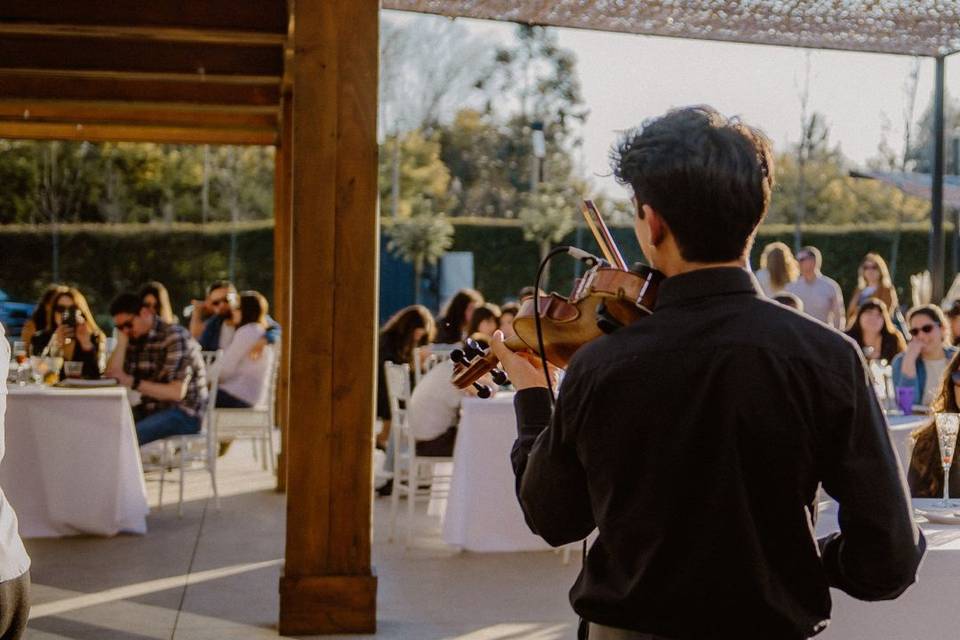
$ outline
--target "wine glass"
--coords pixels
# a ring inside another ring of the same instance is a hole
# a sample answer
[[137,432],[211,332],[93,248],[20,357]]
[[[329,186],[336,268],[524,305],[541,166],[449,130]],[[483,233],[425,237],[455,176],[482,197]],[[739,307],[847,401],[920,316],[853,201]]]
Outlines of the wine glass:
[[941,455],[941,461],[944,475],[943,498],[940,506],[945,508],[951,506],[949,492],[949,471],[952,464],[956,446],[958,431],[960,431],[960,414],[954,413],[938,413],[935,417],[935,421]]
[[18,366],[17,371],[17,383],[20,385],[26,385],[28,374],[24,369],[27,359],[27,350],[25,341],[15,341],[14,344],[13,352],[15,360]]

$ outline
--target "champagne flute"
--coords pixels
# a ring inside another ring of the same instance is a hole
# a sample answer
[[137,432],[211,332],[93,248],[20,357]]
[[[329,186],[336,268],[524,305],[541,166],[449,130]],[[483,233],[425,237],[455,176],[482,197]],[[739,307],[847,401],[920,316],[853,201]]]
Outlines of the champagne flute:
[[944,477],[943,496],[941,506],[946,508],[951,506],[949,492],[949,471],[952,464],[956,446],[958,431],[960,431],[960,414],[954,413],[938,413],[935,417],[935,421],[941,455],[941,459]]
[[27,359],[27,350],[25,341],[15,341],[13,351],[15,360],[18,366],[17,369],[17,383],[22,386],[27,383],[27,373],[24,369]]

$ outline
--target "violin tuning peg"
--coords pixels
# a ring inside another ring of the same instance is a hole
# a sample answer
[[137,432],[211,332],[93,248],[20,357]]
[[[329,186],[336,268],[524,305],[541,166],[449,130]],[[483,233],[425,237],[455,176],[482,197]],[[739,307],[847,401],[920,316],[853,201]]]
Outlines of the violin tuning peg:
[[459,349],[455,349],[450,352],[450,359],[454,362],[465,366],[470,362],[463,350]]
[[510,383],[506,373],[504,371],[495,368],[491,370],[491,375],[495,383],[500,386],[504,386]]
[[471,339],[467,339],[464,343],[464,347],[463,351],[468,359],[472,359],[477,356],[483,355],[483,350],[480,346],[475,340]]
[[491,389],[487,386],[476,382],[472,384],[477,391],[478,397],[482,399],[486,399],[490,398],[492,394]]

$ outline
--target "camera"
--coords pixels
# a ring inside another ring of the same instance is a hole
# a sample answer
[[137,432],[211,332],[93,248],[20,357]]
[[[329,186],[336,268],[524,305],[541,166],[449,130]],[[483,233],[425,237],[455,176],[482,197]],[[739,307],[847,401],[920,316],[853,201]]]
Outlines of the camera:
[[77,326],[79,313],[77,307],[72,307],[62,311],[61,316],[61,324],[72,327]]

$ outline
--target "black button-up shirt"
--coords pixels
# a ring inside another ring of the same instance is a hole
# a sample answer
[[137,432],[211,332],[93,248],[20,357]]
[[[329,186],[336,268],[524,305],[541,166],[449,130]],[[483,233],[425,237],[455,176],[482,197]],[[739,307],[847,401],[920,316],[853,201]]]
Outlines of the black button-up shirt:
[[[552,415],[546,389],[525,389],[516,395],[519,435],[512,454],[520,502],[530,528],[554,546],[576,541],[598,528],[598,536],[570,596],[575,611],[592,622],[680,639],[747,638],[770,640],[805,638],[823,629],[830,616],[829,585],[865,600],[896,598],[913,581],[926,544],[911,517],[902,473],[888,437],[886,423],[855,344],[844,335],[760,295],[749,272],[738,268],[711,268],[665,279],[654,315],[582,347],[569,366]],[[841,532],[821,541],[822,557],[813,529],[819,484],[838,502]]]

